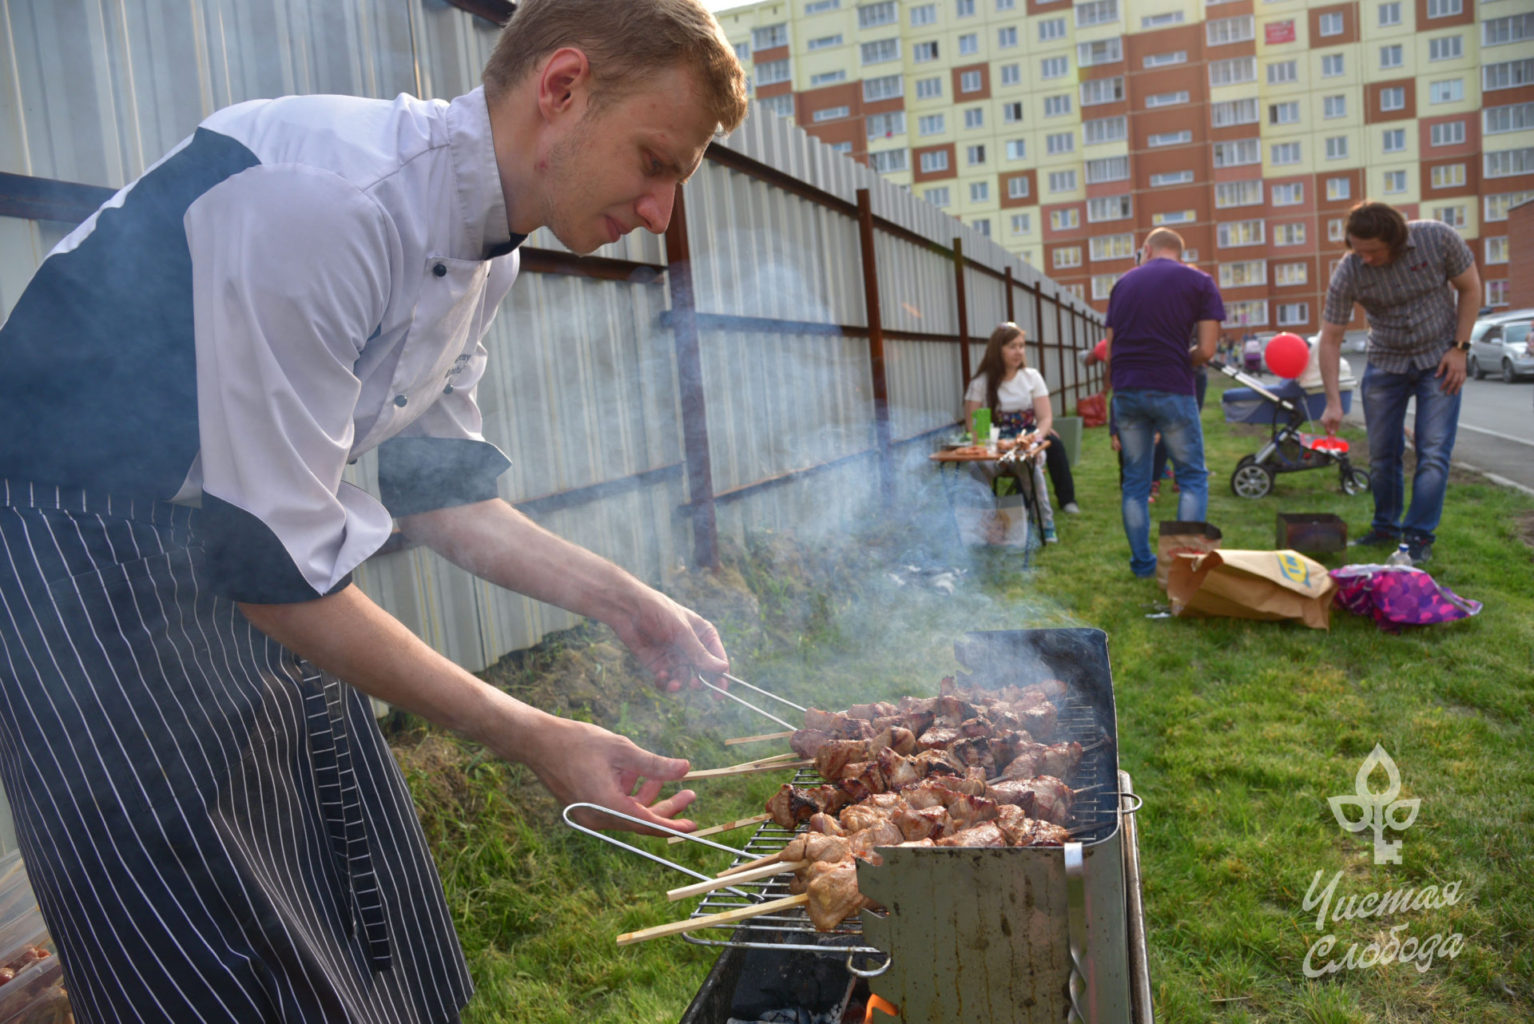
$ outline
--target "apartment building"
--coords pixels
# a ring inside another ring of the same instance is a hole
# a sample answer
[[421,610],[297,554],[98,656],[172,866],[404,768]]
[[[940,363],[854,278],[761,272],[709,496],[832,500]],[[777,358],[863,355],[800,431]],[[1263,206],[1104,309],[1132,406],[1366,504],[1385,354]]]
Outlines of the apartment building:
[[1219,278],[1233,329],[1316,331],[1347,208],[1367,196],[1452,225],[1470,242],[1485,282],[1485,305],[1507,304],[1508,211],[1534,194],[1534,0],[1084,0],[764,0],[717,14],[750,73],[755,102],[975,227],[1101,308],[1147,230],[1166,224],[1187,239],[1188,259]]

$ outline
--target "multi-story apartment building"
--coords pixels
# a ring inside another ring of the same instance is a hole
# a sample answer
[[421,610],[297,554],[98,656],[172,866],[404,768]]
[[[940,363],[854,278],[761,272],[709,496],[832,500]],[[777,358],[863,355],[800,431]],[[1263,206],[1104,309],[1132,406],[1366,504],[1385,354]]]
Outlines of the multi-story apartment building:
[[1366,197],[1391,202],[1408,215],[1450,222],[1470,242],[1485,282],[1485,304],[1505,305],[1508,285],[1508,209],[1534,194],[1534,0],[940,0],[766,0],[717,15],[749,70],[756,102],[951,213],[1104,309],[1111,286],[1131,265],[1136,245],[1153,226],[1171,225],[1187,240],[1190,260],[1219,278],[1233,328],[1317,330],[1330,270],[1343,248],[1342,222],[1349,206]]

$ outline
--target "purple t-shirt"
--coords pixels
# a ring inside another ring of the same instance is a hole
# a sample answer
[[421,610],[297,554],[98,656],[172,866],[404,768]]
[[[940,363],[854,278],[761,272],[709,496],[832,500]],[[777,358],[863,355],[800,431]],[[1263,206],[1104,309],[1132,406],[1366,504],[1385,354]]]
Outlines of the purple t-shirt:
[[1111,291],[1106,325],[1112,329],[1111,360],[1112,387],[1116,390],[1141,389],[1195,395],[1194,373],[1188,354],[1198,320],[1224,321],[1225,313],[1218,287],[1209,275],[1169,258],[1155,258],[1123,275]]

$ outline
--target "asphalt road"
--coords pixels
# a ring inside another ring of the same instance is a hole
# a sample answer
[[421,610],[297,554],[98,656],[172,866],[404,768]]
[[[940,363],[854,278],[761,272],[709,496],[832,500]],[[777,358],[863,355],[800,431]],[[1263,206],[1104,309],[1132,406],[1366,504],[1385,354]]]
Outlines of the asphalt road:
[[[1453,459],[1456,466],[1485,475],[1499,484],[1510,485],[1534,495],[1534,380],[1521,380],[1510,385],[1495,379],[1466,381]],[[1356,391],[1347,421],[1363,424],[1362,404]],[[1362,377],[1362,358],[1354,356],[1355,375]],[[1407,428],[1412,424],[1413,410],[1408,409]]]

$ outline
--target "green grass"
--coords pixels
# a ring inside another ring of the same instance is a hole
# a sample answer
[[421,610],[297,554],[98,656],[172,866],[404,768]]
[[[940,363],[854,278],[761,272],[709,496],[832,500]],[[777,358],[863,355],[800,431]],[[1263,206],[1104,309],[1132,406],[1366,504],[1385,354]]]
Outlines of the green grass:
[[[1534,501],[1472,478],[1455,476],[1430,571],[1439,583],[1486,606],[1477,618],[1390,635],[1340,609],[1326,632],[1291,623],[1157,617],[1166,595],[1130,575],[1119,517],[1115,459],[1103,430],[1088,430],[1076,471],[1081,517],[1060,517],[1062,540],[1025,568],[1016,553],[951,547],[941,503],[915,502],[934,518],[868,532],[841,547],[764,533],[732,555],[725,585],[686,595],[720,620],[739,675],[824,707],[932,689],[954,667],[951,642],[963,629],[1090,625],[1107,631],[1117,703],[1121,763],[1146,801],[1139,820],[1152,977],[1158,1020],[1176,1022],[1304,1022],[1316,1024],[1528,1020],[1534,1012],[1534,579],[1530,549],[1520,535],[1534,516]],[[397,738],[478,989],[466,1022],[661,1022],[678,1020],[708,970],[715,952],[674,938],[618,949],[613,936],[687,913],[662,895],[684,877],[570,829],[524,770],[480,759],[472,748],[411,726]],[[714,767],[773,751],[723,747],[724,737],[767,731],[771,723],[705,695],[665,698],[643,686],[601,630],[583,629],[501,663],[489,675],[528,699],[619,728],[643,744]],[[1335,923],[1336,956],[1389,935],[1462,934],[1462,952],[1423,971],[1399,963],[1307,979],[1301,965],[1318,932],[1302,902],[1314,875],[1340,872],[1339,896],[1461,881],[1457,906]],[[1277,512],[1340,513],[1356,535],[1368,525],[1370,498],[1341,495],[1333,472],[1311,471],[1280,477],[1274,494],[1257,502],[1234,498],[1225,483],[1238,458],[1258,448],[1261,436],[1222,423],[1216,386],[1204,414],[1212,486],[1209,519],[1223,529],[1225,548],[1272,548]],[[1326,797],[1351,792],[1358,765],[1378,742],[1390,752],[1421,812],[1403,838],[1402,864],[1374,866],[1369,841],[1344,833],[1333,820]],[[778,778],[701,781],[694,814],[703,824],[757,811]],[[968,570],[954,596],[894,586],[884,571],[917,560],[958,563]],[[685,847],[670,856],[715,871],[720,857]],[[1170,494],[1152,507],[1153,519],[1175,514]]]

